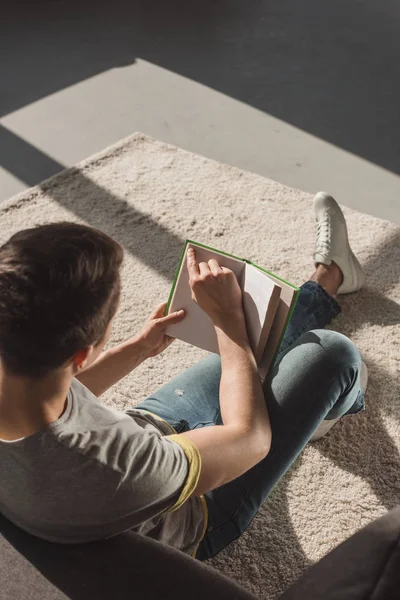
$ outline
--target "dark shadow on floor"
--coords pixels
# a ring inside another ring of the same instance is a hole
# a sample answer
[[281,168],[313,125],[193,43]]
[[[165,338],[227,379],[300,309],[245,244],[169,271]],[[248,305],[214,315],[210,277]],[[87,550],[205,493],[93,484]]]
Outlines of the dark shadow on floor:
[[[101,229],[116,239],[124,248],[153,269],[169,279],[173,278],[185,240],[158,223],[150,216],[136,209],[126,201],[98,185],[81,171],[75,167],[66,171],[54,180],[45,181],[40,185],[41,189],[59,204],[93,227]],[[10,172],[21,178],[29,185],[33,186],[43,179],[43,172],[48,171],[54,173],[64,170],[64,165],[56,162],[36,148],[0,125],[0,158],[4,158]],[[72,180],[73,184],[65,194],[64,183]]]
[[184,245],[184,240],[156,221],[150,216],[136,209],[123,199],[112,194],[107,190],[99,186],[77,169],[73,169],[65,172],[65,179],[73,178],[76,194],[70,189],[66,196],[58,178],[56,186],[52,186],[51,181],[41,185],[42,190],[63,207],[72,212],[91,226],[100,229],[114,238],[123,245],[125,250],[149,266],[155,271],[172,280],[177,265]]
[[[389,376],[387,372],[373,363],[368,363],[369,375],[369,384],[366,397],[366,408],[365,412],[343,418],[326,438],[317,443],[316,447],[337,466],[367,482],[379,502],[389,510],[399,504],[400,480],[400,458],[398,449],[396,444],[389,434],[383,420],[384,415],[393,411],[392,415],[397,422],[400,418],[399,408],[400,388],[400,382]],[[354,510],[357,510],[358,500],[363,501],[354,496]]]
[[348,329],[353,330],[353,319],[349,311],[358,311],[357,321],[359,326],[372,325],[378,325],[383,327],[396,325],[400,324],[400,304],[394,300],[389,298],[382,293],[370,288],[365,288],[353,297],[346,298],[345,300],[341,300],[343,311],[341,318],[346,327],[346,335]]
[[384,294],[390,294],[400,279],[400,234],[398,229],[390,231],[387,237],[377,245],[369,259],[363,263],[367,281],[367,287],[356,294],[352,294],[340,298],[343,311],[339,318],[333,323],[334,328],[356,341],[358,330],[367,327],[375,327],[376,337],[371,334],[371,344],[376,343],[383,356],[387,356],[388,365],[387,369],[369,360],[367,355],[363,357],[368,367],[369,375],[365,412],[342,419],[325,439],[318,443],[317,448],[341,468],[350,472],[368,483],[379,501],[389,510],[398,503],[400,487],[400,458],[397,446],[388,433],[384,420],[384,415],[390,415],[397,424],[400,420],[400,381],[394,377],[389,367],[399,354],[400,303]]
[[32,186],[65,169],[65,167],[18,136],[0,124],[0,165],[14,176],[28,185]]
[[41,0],[31,3],[13,2],[2,8],[2,22],[0,26],[0,78],[3,83],[0,101],[0,115],[6,115],[41,98],[107,70],[134,63],[138,57],[215,89],[396,173],[400,173],[400,79],[398,75],[398,58],[400,54],[400,5],[394,0],[376,0],[324,2],[320,0],[259,0],[252,2],[237,0],[196,0],[192,2],[151,0],[115,0],[111,3],[104,0]]
[[[312,562],[307,557],[303,549],[292,521],[288,499],[288,491],[291,479],[295,476],[303,460],[300,456],[289,471],[273,490],[241,540],[230,545],[213,559],[209,563],[215,568],[234,579],[238,572],[247,575],[247,580],[241,579],[239,583],[264,600],[275,600],[311,566]],[[245,543],[245,552],[241,545]]]

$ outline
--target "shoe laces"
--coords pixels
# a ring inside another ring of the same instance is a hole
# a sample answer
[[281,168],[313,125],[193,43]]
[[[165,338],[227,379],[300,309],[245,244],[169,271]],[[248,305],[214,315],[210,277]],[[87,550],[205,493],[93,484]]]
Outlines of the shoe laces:
[[317,232],[316,253],[323,255],[328,255],[331,247],[331,217],[328,209],[323,218],[317,222]]

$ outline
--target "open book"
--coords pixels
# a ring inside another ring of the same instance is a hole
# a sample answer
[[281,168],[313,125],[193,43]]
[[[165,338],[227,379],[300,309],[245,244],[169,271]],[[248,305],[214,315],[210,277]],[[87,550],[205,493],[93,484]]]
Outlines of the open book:
[[187,267],[187,249],[191,246],[195,249],[197,262],[207,262],[214,257],[220,265],[230,269],[235,273],[243,294],[243,306],[250,343],[259,368],[260,377],[264,379],[273,363],[299,294],[300,289],[247,260],[211,248],[187,239],[178,267],[167,305],[166,314],[181,309],[186,310],[186,316],[180,323],[169,326],[166,330],[167,334],[208,351],[219,353],[216,333],[212,321],[206,313],[192,300]]

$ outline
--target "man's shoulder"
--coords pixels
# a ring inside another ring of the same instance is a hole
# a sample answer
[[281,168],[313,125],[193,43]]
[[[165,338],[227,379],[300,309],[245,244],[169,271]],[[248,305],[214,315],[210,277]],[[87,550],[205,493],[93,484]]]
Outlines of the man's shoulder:
[[75,427],[81,430],[89,430],[102,431],[107,427],[121,428],[131,431],[140,429],[139,425],[125,412],[106,405],[100,401],[81,383],[77,380],[73,379],[69,392],[68,401],[71,405],[69,415],[64,424],[70,427]]
[[151,427],[151,431],[142,427],[132,416],[122,411],[103,405],[87,388],[75,379],[70,386],[65,414],[48,429],[46,438],[51,445],[58,447],[58,454],[63,454],[68,461],[68,455],[76,454],[86,459],[91,459],[115,470],[119,470],[120,458],[130,447],[130,453],[136,447],[150,444],[149,434],[153,433],[158,436],[159,432],[155,427]]

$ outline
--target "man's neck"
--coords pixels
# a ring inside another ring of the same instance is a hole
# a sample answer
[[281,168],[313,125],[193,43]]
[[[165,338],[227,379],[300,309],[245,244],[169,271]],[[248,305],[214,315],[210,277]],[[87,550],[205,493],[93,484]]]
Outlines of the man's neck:
[[15,376],[3,370],[0,363],[0,439],[10,441],[31,435],[44,428],[49,424],[59,419],[65,409],[67,396],[73,375],[65,370],[56,371],[43,378],[35,379]]

